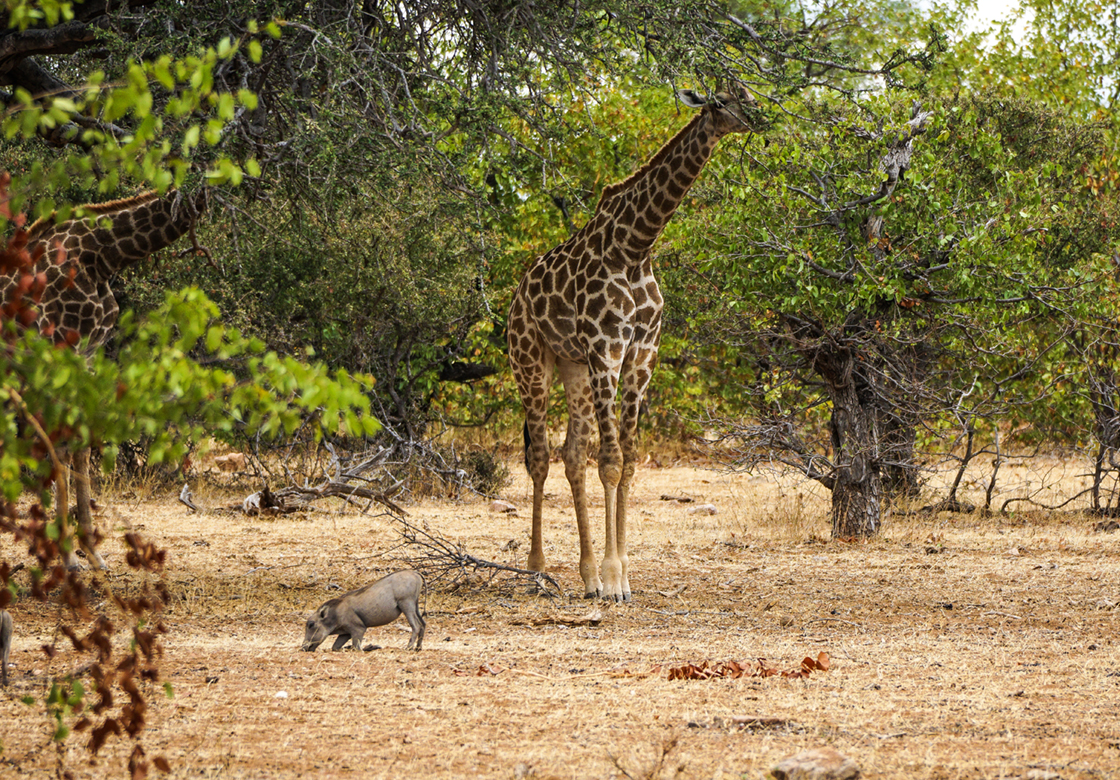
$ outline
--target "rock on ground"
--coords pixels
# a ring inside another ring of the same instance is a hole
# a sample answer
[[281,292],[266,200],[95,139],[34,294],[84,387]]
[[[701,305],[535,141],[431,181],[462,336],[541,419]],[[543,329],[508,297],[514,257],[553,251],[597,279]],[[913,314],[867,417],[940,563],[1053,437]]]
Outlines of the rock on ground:
[[830,747],[821,747],[804,751],[784,759],[772,768],[770,773],[774,780],[854,780],[860,776],[860,770],[854,761]]

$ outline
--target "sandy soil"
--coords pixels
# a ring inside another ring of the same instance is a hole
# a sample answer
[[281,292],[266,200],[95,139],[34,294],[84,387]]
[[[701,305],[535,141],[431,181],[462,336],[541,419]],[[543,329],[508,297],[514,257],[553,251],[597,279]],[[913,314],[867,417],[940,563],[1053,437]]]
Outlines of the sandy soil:
[[[112,499],[104,524],[138,529],[168,549],[171,593],[162,673],[175,692],[169,700],[153,686],[145,750],[168,758],[175,778],[417,777],[572,778],[758,778],[784,756],[827,744],[856,760],[867,778],[1120,778],[1120,532],[1094,532],[1094,519],[1067,515],[892,517],[880,538],[866,544],[829,543],[824,497],[805,483],[651,464],[639,470],[631,507],[631,605],[604,605],[582,600],[570,496],[559,466],[548,484],[545,530],[549,569],[568,593],[551,601],[510,582],[428,594],[425,649],[406,653],[408,629],[403,619],[365,635],[384,649],[363,653],[299,652],[304,615],[330,596],[393,570],[399,533],[392,520],[324,504],[326,511],[274,519],[191,513],[171,497]],[[52,677],[80,666],[84,659],[67,649],[49,663],[39,648],[55,636],[58,609],[23,599],[11,607],[16,627],[11,686],[0,694],[0,777],[49,777],[63,764],[78,778],[123,777],[130,744],[113,740],[90,765],[79,734],[56,751],[46,715],[19,697],[42,697]],[[515,481],[501,493],[521,511],[499,515],[482,498],[412,502],[409,517],[486,559],[524,565],[530,488],[519,467],[511,466]],[[823,651],[831,656],[831,669],[802,678],[668,680],[669,669],[682,664],[763,659],[785,670]],[[112,572],[107,587],[130,587],[116,541],[107,545]],[[598,624],[572,627],[546,622],[578,618],[600,610]],[[196,499],[214,506],[229,497],[198,488]],[[696,502],[712,502],[718,514],[689,513]],[[0,556],[22,561],[20,551],[4,541]],[[661,498],[691,496],[692,505]]]

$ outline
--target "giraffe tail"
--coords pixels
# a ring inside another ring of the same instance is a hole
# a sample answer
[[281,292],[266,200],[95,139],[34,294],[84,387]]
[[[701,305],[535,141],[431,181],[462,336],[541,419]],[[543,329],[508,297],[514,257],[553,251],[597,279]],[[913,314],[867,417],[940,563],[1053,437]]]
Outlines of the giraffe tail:
[[527,420],[523,427],[524,451],[524,463],[527,471],[530,471],[529,460],[529,453],[532,441],[530,435],[528,423]]

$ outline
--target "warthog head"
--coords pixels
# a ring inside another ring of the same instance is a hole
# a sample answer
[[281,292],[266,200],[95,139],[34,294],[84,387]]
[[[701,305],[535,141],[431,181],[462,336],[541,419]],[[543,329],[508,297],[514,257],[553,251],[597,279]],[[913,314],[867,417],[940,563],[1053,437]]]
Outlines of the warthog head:
[[304,651],[314,651],[334,630],[337,626],[335,608],[338,600],[334,599],[324,604],[306,620],[305,637],[302,647]]

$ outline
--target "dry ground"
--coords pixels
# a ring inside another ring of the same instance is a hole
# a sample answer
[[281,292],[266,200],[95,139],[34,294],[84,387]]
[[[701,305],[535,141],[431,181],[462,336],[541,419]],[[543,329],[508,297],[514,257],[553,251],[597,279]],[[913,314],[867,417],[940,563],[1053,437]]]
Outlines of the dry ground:
[[[561,467],[553,467],[546,505],[546,540],[551,572],[570,593],[554,602],[511,588],[427,595],[428,632],[422,653],[407,653],[404,620],[366,634],[385,649],[361,653],[299,652],[303,616],[332,594],[328,586],[354,587],[390,570],[397,533],[391,520],[336,508],[300,517],[273,519],[189,513],[170,497],[140,502],[116,496],[104,521],[119,527],[130,524],[169,549],[172,592],[162,673],[175,689],[171,700],[153,692],[145,749],[170,759],[173,777],[255,778],[356,777],[759,778],[783,756],[826,743],[857,760],[867,778],[1120,778],[1120,533],[1095,532],[1092,518],[1062,515],[894,517],[871,544],[827,543],[826,506],[811,486],[787,480],[727,475],[696,468],[645,466],[637,472],[630,533],[633,604],[607,607],[597,627],[519,625],[534,617],[585,615],[594,605],[581,599],[570,497]],[[48,663],[39,648],[55,634],[56,612],[24,599],[11,608],[16,624],[11,687],[0,693],[0,777],[49,777],[59,768],[45,715],[19,702],[21,695],[42,696],[47,679],[82,663],[71,650]],[[522,509],[518,515],[491,514],[484,499],[409,504],[411,518],[462,542],[478,556],[522,564],[526,550],[502,551],[509,539],[526,540],[530,487],[520,468],[511,467],[516,479],[502,495]],[[667,680],[668,668],[690,662],[765,659],[785,669],[822,650],[831,655],[832,669],[803,679]],[[76,735],[61,754],[76,777],[122,777],[128,746],[117,740],[90,767]],[[689,505],[661,500],[662,494],[687,495],[719,507],[715,516],[688,513]],[[108,544],[113,587],[128,587],[118,545]],[[229,498],[197,487],[195,499],[213,505]],[[19,561],[20,552],[8,544],[0,555]]]

